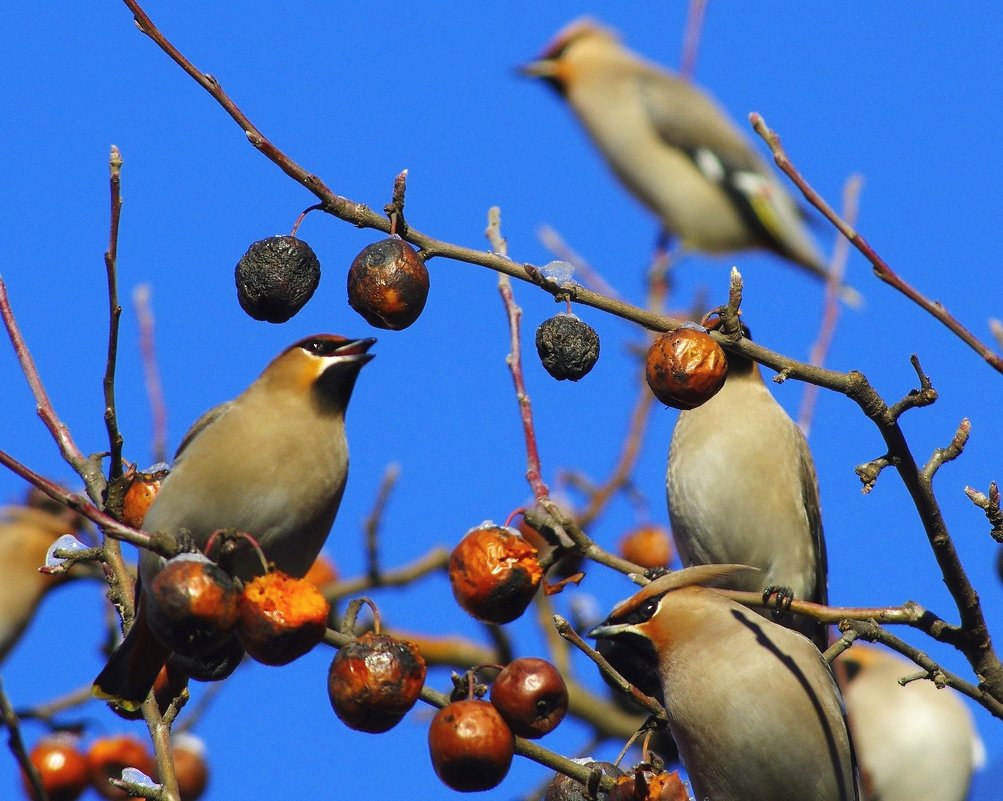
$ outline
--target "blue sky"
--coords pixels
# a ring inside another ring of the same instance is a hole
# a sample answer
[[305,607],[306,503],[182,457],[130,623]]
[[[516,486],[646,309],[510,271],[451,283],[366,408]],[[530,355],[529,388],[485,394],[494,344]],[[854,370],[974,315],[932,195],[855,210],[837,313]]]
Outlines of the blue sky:
[[[377,236],[315,213],[299,230],[322,260],[322,286],[302,313],[281,327],[250,320],[235,302],[232,266],[252,241],[287,230],[313,198],[254,150],[223,111],[134,27],[128,9],[112,2],[10,8],[0,35],[3,59],[0,180],[6,196],[0,266],[14,309],[56,407],[85,453],[105,449],[100,382],[106,338],[107,153],[114,142],[124,156],[120,278],[124,303],[118,405],[129,459],[149,463],[151,426],[129,296],[137,284],[151,284],[172,450],[197,414],[242,390],[279,349],[316,330],[368,337],[373,332],[346,304],[343,278],[353,256]],[[613,181],[572,117],[551,92],[514,74],[568,20],[588,12],[622,31],[630,47],[668,66],[678,64],[686,4],[501,4],[375,5],[243,3],[184,7],[152,1],[146,9],[178,47],[222,84],[267,137],[339,193],[378,208],[388,201],[395,173],[409,168],[408,219],[417,229],[449,241],[481,248],[487,208],[500,204],[512,257],[540,265],[553,258],[537,238],[540,225],[551,225],[626,298],[639,302],[656,229],[653,219]],[[739,121],[755,109],[777,130],[801,171],[834,203],[849,173],[865,176],[859,229],[895,270],[989,341],[988,318],[1001,315],[997,241],[1003,216],[999,39],[1003,11],[990,4],[960,10],[936,5],[792,4],[710,4],[696,76]],[[399,462],[403,474],[386,514],[383,553],[387,567],[409,562],[487,518],[501,519],[529,498],[516,406],[504,359],[509,344],[493,272],[436,258],[430,264],[432,290],[423,317],[405,332],[378,334],[377,358],[361,376],[348,418],[353,474],[328,550],[347,576],[363,566],[361,526],[388,462]],[[286,669],[252,666],[233,676],[198,730],[208,741],[215,783],[209,798],[327,795],[380,798],[403,790],[421,798],[442,792],[426,759],[424,710],[381,738],[350,732],[329,711],[324,685],[330,654],[319,650]],[[872,277],[864,259],[853,254],[847,277],[868,299],[863,311],[844,311],[829,363],[836,370],[860,369],[889,401],[915,387],[909,355],[917,352],[941,397],[933,407],[907,413],[902,425],[920,462],[949,441],[963,416],[973,423],[969,447],[935,480],[944,513],[998,639],[1003,595],[987,524],[962,491],[1000,478],[1000,377],[933,319]],[[893,605],[912,598],[952,621],[957,619],[914,511],[898,479],[889,473],[864,497],[852,468],[883,453],[876,430],[847,399],[823,393],[811,439],[820,478],[834,604]],[[613,467],[635,396],[634,326],[585,308],[576,310],[602,337],[602,359],[579,385],[554,383],[527,352],[527,381],[535,406],[544,471],[552,485],[563,467],[601,478]],[[822,293],[816,282],[770,257],[739,253],[729,258],[690,257],[680,265],[677,302],[684,306],[702,286],[712,307],[726,300],[728,266],[737,264],[746,278],[744,313],[764,346],[804,359],[816,334]],[[104,610],[99,592],[91,585],[63,589],[47,600],[35,627],[0,671],[17,706],[36,703],[88,682],[98,670]],[[40,422],[11,352],[0,347],[0,447],[49,476],[72,479]],[[644,515],[665,522],[664,462],[675,411],[655,410],[636,475],[648,512],[619,499],[592,532],[607,547]],[[448,598],[447,582],[436,577],[409,591],[384,591],[375,597],[392,625],[405,629],[485,636]],[[1003,785],[1003,726],[981,709],[974,712],[991,760],[976,786],[975,799],[997,798]],[[580,590],[604,609],[632,591],[627,581],[595,567]],[[517,285],[525,338],[557,308],[547,295]],[[521,760],[491,798],[512,798],[544,780],[546,770]],[[584,747],[588,732],[568,723],[544,743],[568,755]],[[98,731],[119,731],[119,722],[95,704],[76,712]],[[511,627],[519,651],[541,654],[540,638],[526,622]],[[792,381],[773,389],[789,411],[797,409],[803,387]],[[15,769],[0,758],[0,798],[14,797]],[[19,498],[22,482],[3,472],[0,501]],[[931,655],[968,676],[963,660],[938,645]],[[834,235],[821,223],[815,234],[828,251]],[[435,671],[432,684],[445,690],[449,678]]]

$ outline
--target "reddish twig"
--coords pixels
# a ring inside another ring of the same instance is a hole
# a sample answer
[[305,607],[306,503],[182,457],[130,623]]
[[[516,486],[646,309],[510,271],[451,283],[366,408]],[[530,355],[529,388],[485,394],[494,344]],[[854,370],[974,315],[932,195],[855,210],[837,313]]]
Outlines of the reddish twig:
[[[849,254],[849,240],[844,237],[837,237],[828,271],[823,304],[824,311],[818,334],[809,356],[809,363],[815,366],[823,366],[830,348],[840,313],[840,290]],[[863,182],[862,176],[855,174],[849,177],[844,185],[843,204],[843,217],[850,226],[856,223],[859,205],[859,197]],[[798,421],[799,426],[807,438],[809,434],[818,395],[818,387],[810,383],[805,385]]]
[[112,481],[121,477],[123,470],[122,459],[123,437],[118,425],[115,398],[115,379],[120,321],[122,309],[118,301],[117,254],[119,227],[122,204],[120,178],[123,162],[118,148],[112,145],[109,158],[110,178],[110,223],[109,246],[104,256],[107,277],[109,308],[109,324],[107,358],[103,384],[105,405],[104,416],[109,439],[110,451],[108,478]]
[[52,435],[63,457],[85,481],[90,495],[96,501],[100,500],[105,484],[99,461],[88,460],[79,449],[72,438],[68,428],[58,417],[44,387],[31,354],[24,341],[11,308],[5,283],[0,276],[0,313],[22,370],[35,398],[37,413]]
[[[549,496],[549,489],[543,481],[530,398],[526,389],[522,370],[520,332],[521,308],[515,303],[510,282],[505,274],[500,274],[498,285],[508,318],[511,342],[511,350],[506,360],[512,374],[523,428],[527,454],[527,468],[526,475],[536,499],[540,500]],[[500,210],[493,206],[489,211],[489,224],[485,232],[494,252],[507,257],[507,245],[501,234],[500,225]]]
[[129,527],[106,514],[80,495],[69,492],[50,480],[38,474],[4,451],[0,449],[0,465],[4,466],[38,488],[52,499],[84,516],[102,529],[105,533],[114,538],[141,547],[150,549],[169,557],[177,551],[171,547],[172,539],[159,534],[155,535]]
[[695,73],[697,58],[706,8],[707,0],[689,0],[687,19],[685,28],[680,66],[680,76],[686,80],[691,82]]
[[938,301],[931,301],[897,275],[860,234],[836,214],[829,204],[814,190],[795,168],[782,148],[780,137],[770,129],[760,114],[752,113],[749,118],[754,129],[770,147],[776,164],[798,187],[806,199],[826,217],[856,248],[871,264],[877,278],[900,292],[938,320],[976,352],[997,371],[1003,373],[1003,358],[982,342],[964,326]]
[[151,447],[153,462],[158,463],[166,461],[167,412],[157,364],[155,346],[155,320],[152,310],[150,285],[142,284],[136,287],[133,294],[133,301],[139,328],[139,343],[147,393],[150,405],[152,420],[152,430]]

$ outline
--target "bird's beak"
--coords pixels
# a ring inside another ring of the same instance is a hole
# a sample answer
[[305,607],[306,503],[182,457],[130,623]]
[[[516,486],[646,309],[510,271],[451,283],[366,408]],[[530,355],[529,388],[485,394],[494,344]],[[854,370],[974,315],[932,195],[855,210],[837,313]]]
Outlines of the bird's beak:
[[367,352],[376,342],[376,338],[363,338],[352,341],[349,341],[332,352],[330,356],[336,356],[342,361],[352,361],[359,362],[360,366],[374,359],[374,355]]
[[548,59],[543,59],[523,64],[517,68],[517,73],[525,77],[546,78],[552,78],[556,76],[557,71],[556,69],[557,65],[555,61]]
[[605,622],[593,628],[585,635],[593,639],[611,639],[621,635],[635,632],[634,626],[627,624],[618,624]]

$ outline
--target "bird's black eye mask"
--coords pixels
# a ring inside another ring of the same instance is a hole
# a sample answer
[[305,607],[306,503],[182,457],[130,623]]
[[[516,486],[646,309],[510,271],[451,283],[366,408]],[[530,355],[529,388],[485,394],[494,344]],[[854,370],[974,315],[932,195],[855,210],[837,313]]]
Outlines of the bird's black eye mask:
[[340,348],[348,344],[349,340],[326,337],[320,338],[309,339],[301,343],[300,347],[312,354],[319,356],[328,356],[332,354]]
[[659,595],[647,599],[640,605],[623,616],[617,619],[617,623],[628,625],[633,625],[642,623],[651,619],[656,612],[660,604],[663,595]]

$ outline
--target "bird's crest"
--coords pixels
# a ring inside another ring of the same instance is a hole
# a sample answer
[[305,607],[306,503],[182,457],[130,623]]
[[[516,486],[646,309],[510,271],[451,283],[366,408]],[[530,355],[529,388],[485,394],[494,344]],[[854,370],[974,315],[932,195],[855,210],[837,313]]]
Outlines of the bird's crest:
[[634,595],[617,605],[610,617],[619,618],[644,604],[650,599],[659,597],[669,592],[690,586],[726,586],[730,578],[754,571],[758,572],[758,568],[746,565],[730,564],[709,564],[690,567],[668,573],[649,583]]
[[544,48],[538,58],[543,59],[559,59],[565,49],[573,42],[579,39],[594,36],[614,41],[620,41],[620,35],[612,29],[602,25],[591,17],[585,16],[572,21],[562,28]]

